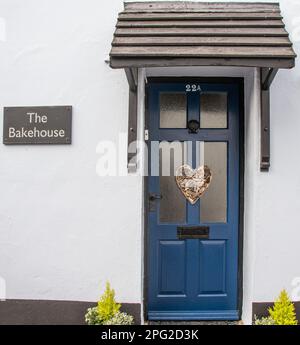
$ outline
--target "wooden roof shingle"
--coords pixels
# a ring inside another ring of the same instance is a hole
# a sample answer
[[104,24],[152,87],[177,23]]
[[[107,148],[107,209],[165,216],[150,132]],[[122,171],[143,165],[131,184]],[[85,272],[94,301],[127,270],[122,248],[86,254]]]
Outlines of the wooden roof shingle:
[[125,3],[124,11],[119,14],[110,54],[110,64],[112,68],[122,68],[160,66],[208,65],[217,65],[248,66],[278,68],[290,68],[294,66],[296,56],[284,24],[278,3],[258,3],[220,2],[212,3],[159,1],[161,2],[135,2]]

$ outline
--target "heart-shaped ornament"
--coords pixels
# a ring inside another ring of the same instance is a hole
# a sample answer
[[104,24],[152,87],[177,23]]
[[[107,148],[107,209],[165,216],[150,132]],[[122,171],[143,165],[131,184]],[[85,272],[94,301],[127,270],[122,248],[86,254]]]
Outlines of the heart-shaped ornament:
[[193,206],[208,188],[210,184],[212,179],[212,175],[211,171],[209,167],[205,165],[204,166],[200,166],[196,169],[192,169],[189,165],[185,164],[177,168],[175,175],[177,185],[185,197]]

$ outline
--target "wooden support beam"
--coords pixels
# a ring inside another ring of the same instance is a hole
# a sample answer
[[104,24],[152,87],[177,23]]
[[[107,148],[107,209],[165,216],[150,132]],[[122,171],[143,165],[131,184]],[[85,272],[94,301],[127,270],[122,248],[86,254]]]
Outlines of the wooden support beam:
[[129,86],[130,90],[132,91],[136,91],[137,87],[137,69],[135,68],[125,68],[125,72],[126,76]]
[[264,90],[262,88],[261,93],[261,156],[260,167],[261,171],[269,171],[270,165],[270,89]]
[[128,136],[127,159],[127,168],[129,173],[135,173],[137,168],[137,163],[136,158],[137,148],[136,144],[137,138],[137,69],[127,68],[125,71],[129,86],[129,91],[128,126]]
[[260,167],[261,171],[269,171],[270,165],[270,86],[275,77],[278,70],[273,68],[262,68],[261,71],[261,156]]

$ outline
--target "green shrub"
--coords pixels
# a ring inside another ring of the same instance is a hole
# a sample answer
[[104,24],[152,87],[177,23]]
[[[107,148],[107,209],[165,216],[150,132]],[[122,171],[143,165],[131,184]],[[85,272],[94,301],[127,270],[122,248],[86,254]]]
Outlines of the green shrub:
[[101,297],[97,305],[98,311],[99,316],[103,322],[110,320],[119,310],[121,306],[120,304],[116,303],[115,298],[115,292],[114,290],[110,288],[110,285],[108,281],[106,284],[106,289],[104,293]]
[[134,321],[133,317],[132,316],[127,314],[128,313],[121,312],[117,312],[112,318],[108,320],[103,323],[105,325],[132,325]]
[[268,317],[257,318],[255,314],[254,324],[257,325],[275,325],[275,321],[271,318],[273,317],[268,316]]
[[276,325],[297,325],[298,323],[296,317],[294,304],[291,302],[287,293],[285,290],[282,290],[279,297],[275,302],[273,308],[269,308],[269,312],[270,316],[274,321]]
[[111,288],[109,283],[107,281],[106,285],[106,289],[104,293],[101,297],[97,305],[92,308],[88,308],[87,312],[85,316],[85,322],[89,325],[131,325],[135,322],[132,316],[120,311],[121,304],[118,304],[115,299],[115,291]]
[[103,322],[98,313],[98,308],[96,307],[92,307],[94,308],[89,308],[87,309],[87,313],[85,315],[85,322],[89,325],[101,325]]

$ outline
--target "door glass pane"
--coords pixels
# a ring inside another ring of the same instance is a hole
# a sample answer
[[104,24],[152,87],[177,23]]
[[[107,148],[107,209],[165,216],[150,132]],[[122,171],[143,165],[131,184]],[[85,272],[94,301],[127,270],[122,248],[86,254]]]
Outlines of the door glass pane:
[[208,92],[206,93],[201,93],[200,106],[201,110],[200,115],[200,128],[227,128],[227,92]]
[[201,198],[200,201],[200,220],[205,223],[210,222],[227,222],[227,142],[200,142],[200,165],[206,165],[210,168],[212,176],[211,182],[208,188]]
[[175,223],[184,223],[186,219],[186,201],[184,197],[177,186],[175,179],[175,173],[177,168],[184,163],[186,155],[186,149],[184,143],[178,142],[161,142],[159,146],[160,168],[160,195],[163,197],[160,201],[160,222]]
[[186,93],[160,93],[160,128],[186,128],[187,119],[186,110],[187,109],[186,102],[187,104],[186,97]]

